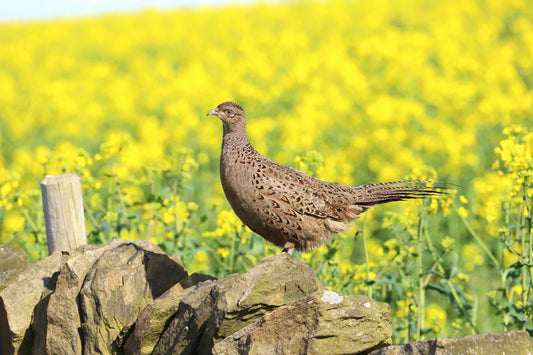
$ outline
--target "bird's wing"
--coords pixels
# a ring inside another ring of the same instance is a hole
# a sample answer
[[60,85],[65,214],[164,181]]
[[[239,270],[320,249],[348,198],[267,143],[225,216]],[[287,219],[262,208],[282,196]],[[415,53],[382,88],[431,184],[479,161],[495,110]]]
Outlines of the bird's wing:
[[[348,220],[345,210],[349,203],[349,199],[345,195],[347,191],[340,189],[345,185],[325,182],[311,176],[293,168],[270,161],[267,166],[255,175],[255,184],[261,194],[271,200],[299,214],[312,216],[325,219]],[[349,220],[357,217],[355,216],[350,216]]]
[[428,183],[434,184],[436,182],[415,180],[379,183],[356,186],[350,186],[332,182],[323,181],[293,168],[270,161],[257,177],[260,186],[265,189],[266,196],[270,199],[283,206],[282,208],[304,215],[344,222],[353,220],[368,209],[378,204],[409,199],[415,199],[445,194],[446,187],[427,186]]

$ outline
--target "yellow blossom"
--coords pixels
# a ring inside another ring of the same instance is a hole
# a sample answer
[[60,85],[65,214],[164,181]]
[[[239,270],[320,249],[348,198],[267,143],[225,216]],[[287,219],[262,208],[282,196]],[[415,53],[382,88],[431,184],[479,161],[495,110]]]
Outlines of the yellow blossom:
[[468,211],[462,206],[461,205],[458,209],[458,214],[463,218],[467,218],[468,216]]
[[22,230],[25,224],[25,220],[23,216],[17,213],[9,213],[4,219],[3,225],[3,229],[7,232],[9,233],[18,232]]
[[427,305],[424,311],[425,315],[425,320],[424,327],[432,327],[435,332],[439,332],[441,325],[446,323],[447,316],[447,312],[438,305],[433,303]]
[[117,221],[118,219],[118,213],[112,211],[108,211],[105,216],[104,219],[105,220],[109,222],[109,223],[113,223]]
[[446,249],[450,249],[454,247],[455,243],[455,241],[454,239],[447,236],[446,236],[441,242],[442,247]]
[[514,285],[516,286],[513,286],[513,290],[517,295],[521,295],[523,291],[522,287],[518,285]]
[[481,265],[485,262],[481,254],[480,249],[476,244],[470,243],[464,246],[462,250],[462,257],[465,263],[464,267],[466,271],[470,272],[477,266]]
[[[310,172],[322,179],[352,185],[412,178],[439,180],[461,185],[456,215],[451,214],[456,192],[426,200],[387,204],[366,212],[366,217],[354,221],[354,230],[340,235],[317,250],[300,254],[330,287],[365,292],[388,299],[404,322],[414,318],[417,292],[405,296],[413,268],[414,239],[422,226],[423,264],[437,272],[424,275],[436,283],[441,264],[447,271],[458,252],[455,278],[469,301],[471,292],[494,285],[469,273],[495,274],[481,245],[471,237],[472,232],[503,260],[503,267],[526,260],[516,230],[527,223],[515,211],[527,211],[531,197],[533,134],[531,130],[533,58],[533,17],[528,1],[476,0],[422,1],[364,0],[273,3],[154,11],[63,20],[11,22],[1,23],[0,89],[0,241],[22,246],[35,261],[46,253],[39,182],[48,174],[76,173],[81,177],[87,230],[91,243],[105,243],[114,238],[147,239],[182,257],[191,271],[218,275],[245,271],[260,259],[280,251],[245,228],[227,204],[217,171],[223,127],[219,120],[204,115],[222,101],[237,101],[246,109],[248,137],[256,149],[272,159]],[[441,313],[433,305],[435,293],[427,292],[426,319]],[[466,319],[445,321],[467,333]],[[218,263],[229,250],[235,250],[235,261]],[[361,233],[354,239],[355,230],[365,232],[366,254],[361,247]],[[368,255],[370,276],[362,264]],[[488,312],[480,298],[479,314]],[[394,333],[407,337],[406,326]],[[368,286],[366,278],[383,278]],[[439,251],[450,253],[431,261]],[[402,293],[383,282],[394,282]],[[114,36],[103,36],[112,27]],[[468,229],[459,217],[468,218]]]
[[229,256],[230,252],[229,248],[218,248],[216,251],[216,253],[220,255],[223,258],[225,258]]

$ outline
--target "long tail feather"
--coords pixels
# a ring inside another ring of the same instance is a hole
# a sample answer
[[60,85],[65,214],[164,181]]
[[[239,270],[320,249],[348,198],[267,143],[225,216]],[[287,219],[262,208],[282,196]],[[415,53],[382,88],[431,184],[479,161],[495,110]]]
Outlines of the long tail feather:
[[[372,205],[396,201],[400,201],[410,199],[417,199],[442,195],[446,195],[451,187],[447,186],[448,184],[436,181],[414,180],[406,180],[404,181],[398,181],[372,184],[362,185],[356,187],[361,197],[361,200],[357,202],[357,205]],[[400,185],[406,185],[411,184],[414,186],[397,186]],[[431,187],[427,185],[431,183]]]

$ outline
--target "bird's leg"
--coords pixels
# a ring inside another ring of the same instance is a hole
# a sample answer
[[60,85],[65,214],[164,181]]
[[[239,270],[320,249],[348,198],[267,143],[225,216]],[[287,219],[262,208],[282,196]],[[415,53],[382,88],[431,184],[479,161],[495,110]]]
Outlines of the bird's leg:
[[292,255],[294,250],[294,248],[283,248],[282,251],[282,253],[285,252],[289,254],[290,255]]
[[288,242],[286,242],[282,250],[282,253],[285,252],[292,256],[294,249],[295,246],[294,243]]

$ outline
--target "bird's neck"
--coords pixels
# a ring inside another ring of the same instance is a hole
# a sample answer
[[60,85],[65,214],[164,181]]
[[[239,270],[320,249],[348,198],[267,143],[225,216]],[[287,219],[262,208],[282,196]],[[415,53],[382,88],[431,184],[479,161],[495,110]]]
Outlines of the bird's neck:
[[242,120],[235,122],[228,123],[230,122],[224,122],[223,120],[223,132],[225,136],[228,133],[233,133],[242,134],[246,137],[246,121]]
[[242,147],[246,146],[250,146],[247,136],[245,122],[238,122],[236,123],[228,124],[224,123],[223,128],[223,147],[228,145]]

